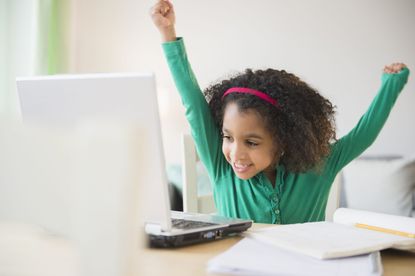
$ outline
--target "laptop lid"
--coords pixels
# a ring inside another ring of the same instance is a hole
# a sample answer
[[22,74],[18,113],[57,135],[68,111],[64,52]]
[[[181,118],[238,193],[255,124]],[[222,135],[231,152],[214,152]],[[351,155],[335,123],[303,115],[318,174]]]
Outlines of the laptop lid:
[[153,154],[149,154],[146,168],[139,168],[144,175],[145,183],[139,183],[146,186],[146,196],[139,197],[144,201],[140,203],[141,208],[147,208],[142,213],[146,222],[156,225],[160,225],[161,229],[166,230],[171,229],[170,207],[163,149],[155,80],[154,75],[150,74],[126,73],[128,74],[97,74],[75,75],[59,75],[22,78],[17,78],[17,88],[20,104],[22,119],[25,124],[40,124],[58,128],[73,127],[88,121],[106,122],[106,121],[137,124],[139,128],[147,130],[149,145]]
[[151,154],[147,155],[147,164],[145,168],[139,168],[143,180],[140,184],[146,187],[146,196],[141,196],[140,208],[146,210],[142,214],[146,223],[146,232],[151,235],[151,242],[157,246],[177,246],[218,239],[244,231],[251,226],[252,221],[248,220],[229,219],[217,216],[211,216],[196,214],[173,213],[173,217],[186,220],[198,221],[206,226],[194,228],[172,228],[170,205],[159,116],[156,89],[154,76],[150,74],[91,74],[87,75],[75,75],[47,76],[17,79],[17,87],[23,122],[29,124],[41,124],[58,128],[76,126],[88,121],[107,122],[105,121],[137,124],[138,128],[147,130],[147,137]]

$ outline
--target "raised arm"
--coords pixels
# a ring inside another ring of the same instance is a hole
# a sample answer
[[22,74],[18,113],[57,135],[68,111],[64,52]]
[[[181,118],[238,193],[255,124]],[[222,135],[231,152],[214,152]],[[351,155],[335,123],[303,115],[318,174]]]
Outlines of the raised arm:
[[380,132],[386,121],[395,103],[397,98],[404,87],[407,81],[409,75],[409,71],[404,63],[394,63],[384,67],[381,86],[376,96],[367,111],[361,118],[356,126],[346,135],[334,144],[332,152],[329,158],[333,159],[329,163],[333,165],[333,169],[338,171],[345,166],[352,160],[357,157],[373,143]]
[[215,181],[227,164],[222,154],[221,149],[222,142],[220,134],[212,116],[206,100],[198,84],[188,59],[182,38],[176,38],[175,27],[174,29],[175,16],[172,4],[167,0],[159,0],[151,10],[151,15],[154,23],[159,30],[163,41],[163,49],[172,75],[183,104],[186,110],[186,117],[191,128],[191,134],[194,139],[200,159],[204,164],[212,181]]

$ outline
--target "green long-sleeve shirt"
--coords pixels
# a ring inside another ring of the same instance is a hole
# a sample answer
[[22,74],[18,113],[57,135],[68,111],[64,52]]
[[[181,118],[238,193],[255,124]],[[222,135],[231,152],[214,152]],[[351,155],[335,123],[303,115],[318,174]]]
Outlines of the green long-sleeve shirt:
[[366,112],[355,127],[346,135],[333,144],[330,155],[326,158],[322,171],[318,173],[312,171],[304,173],[293,173],[286,171],[283,165],[279,165],[276,169],[277,174],[275,186],[269,181],[263,172],[247,180],[240,179],[235,174],[222,153],[222,139],[218,127],[215,123],[208,106],[190,66],[182,38],[175,41],[164,43],[163,47],[171,72],[185,108],[187,117],[200,159],[206,168],[213,186],[213,191],[216,208],[221,215],[232,217],[251,219],[255,222],[281,224],[297,223],[324,220],[327,201],[330,188],[338,172],[371,145],[381,130],[399,94],[406,82],[410,71],[405,69],[396,74],[383,74],[381,87],[377,95]]

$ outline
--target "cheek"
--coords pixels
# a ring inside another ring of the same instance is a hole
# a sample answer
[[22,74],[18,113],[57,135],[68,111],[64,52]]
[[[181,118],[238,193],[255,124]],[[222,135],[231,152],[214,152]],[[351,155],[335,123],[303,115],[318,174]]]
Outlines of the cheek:
[[259,164],[261,164],[264,166],[268,166],[274,164],[272,163],[276,163],[276,159],[277,157],[275,149],[271,148],[265,148],[261,150],[254,153],[256,154],[251,155],[251,158],[257,160],[255,161]]
[[271,164],[275,164],[279,162],[279,158],[280,154],[279,155],[279,150],[274,148],[272,151],[268,152],[269,160],[269,161]]
[[230,150],[227,144],[225,143],[227,142],[223,142],[222,147],[222,152],[225,157],[227,161],[230,161]]

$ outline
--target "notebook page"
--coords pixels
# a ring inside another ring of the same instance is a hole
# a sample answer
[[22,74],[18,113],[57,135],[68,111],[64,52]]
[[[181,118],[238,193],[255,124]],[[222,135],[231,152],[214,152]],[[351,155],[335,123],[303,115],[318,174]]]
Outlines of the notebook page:
[[210,260],[208,264],[208,271],[211,272],[241,275],[318,275],[322,276],[327,275],[345,276],[354,275],[369,275],[373,276],[382,274],[382,266],[380,260],[380,254],[377,252],[367,255],[362,255],[354,257],[328,260],[321,260],[305,255],[295,253],[278,248],[249,238],[245,238],[223,253]]
[[314,222],[310,223],[296,224],[276,226],[249,232],[247,235],[253,238],[266,243],[271,244],[279,248],[315,257],[321,259],[327,259],[331,258],[353,256],[381,250],[392,246],[397,243],[413,243],[413,239],[403,237],[374,231],[357,228],[329,222]]
[[409,233],[415,233],[415,218],[392,215],[373,212],[360,210],[356,210],[347,208],[340,208],[335,211],[333,219],[334,222],[349,225],[355,225],[356,223],[360,223],[384,228],[396,230]]

